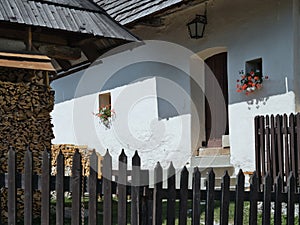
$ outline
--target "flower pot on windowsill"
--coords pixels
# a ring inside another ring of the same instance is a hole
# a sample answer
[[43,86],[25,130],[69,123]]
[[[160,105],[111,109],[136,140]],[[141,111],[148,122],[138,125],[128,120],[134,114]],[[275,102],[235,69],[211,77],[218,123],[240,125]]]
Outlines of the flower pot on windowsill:
[[237,92],[242,93],[246,93],[244,94],[248,95],[252,93],[257,90],[261,89],[262,87],[263,80],[269,79],[268,78],[268,76],[262,76],[261,72],[258,69],[256,72],[252,71],[246,74],[243,74],[243,71],[240,72],[241,78],[241,80],[237,80],[238,84],[237,85]]

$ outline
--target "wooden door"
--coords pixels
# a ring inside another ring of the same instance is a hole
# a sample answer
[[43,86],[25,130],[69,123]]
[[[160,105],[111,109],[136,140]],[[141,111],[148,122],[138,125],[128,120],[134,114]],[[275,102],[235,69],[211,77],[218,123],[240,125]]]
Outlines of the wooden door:
[[[209,58],[205,60],[206,65],[205,74],[205,91],[206,99],[205,104],[206,142],[207,147],[217,147],[222,146],[222,135],[228,134],[228,92],[227,69],[227,53],[220,53]],[[221,88],[224,98],[220,98],[220,96],[216,96],[216,89]],[[207,76],[212,76],[213,74],[218,82],[219,86],[218,86],[214,79],[211,79]],[[223,108],[224,104],[220,104],[220,101],[225,101],[225,109]],[[224,131],[224,125],[220,126],[217,125],[226,123],[226,127]],[[216,121],[213,124],[212,121]],[[208,103],[208,99],[210,99]],[[214,113],[210,112],[214,111]]]

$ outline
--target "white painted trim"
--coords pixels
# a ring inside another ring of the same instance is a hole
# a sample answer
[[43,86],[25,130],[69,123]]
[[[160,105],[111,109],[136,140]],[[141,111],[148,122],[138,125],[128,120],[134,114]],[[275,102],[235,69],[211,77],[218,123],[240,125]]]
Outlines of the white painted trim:
[[211,57],[217,54],[225,52],[228,52],[228,48],[226,47],[211,47],[213,48],[209,48],[204,50],[197,53],[197,56],[201,58],[202,60],[206,60],[206,59]]

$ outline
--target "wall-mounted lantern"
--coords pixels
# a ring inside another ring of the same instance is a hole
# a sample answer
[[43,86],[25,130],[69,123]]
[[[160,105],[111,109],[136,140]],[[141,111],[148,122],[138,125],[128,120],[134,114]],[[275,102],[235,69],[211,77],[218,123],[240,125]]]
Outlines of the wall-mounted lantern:
[[194,39],[198,39],[203,37],[205,29],[207,22],[207,2],[205,5],[205,10],[204,15],[196,15],[196,16],[193,20],[188,23],[187,24],[188,29],[190,37]]

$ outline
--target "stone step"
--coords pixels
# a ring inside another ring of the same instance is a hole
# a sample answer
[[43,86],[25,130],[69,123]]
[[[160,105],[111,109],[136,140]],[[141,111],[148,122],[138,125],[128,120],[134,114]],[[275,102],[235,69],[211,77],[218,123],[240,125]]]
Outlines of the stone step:
[[199,148],[198,155],[199,156],[207,156],[224,155],[230,155],[230,148],[214,147],[205,148],[203,147],[204,148]]
[[209,155],[211,156],[205,155],[207,156],[193,156],[191,159],[191,167],[197,167],[195,166],[202,167],[219,167],[225,165],[230,165],[230,155]]

